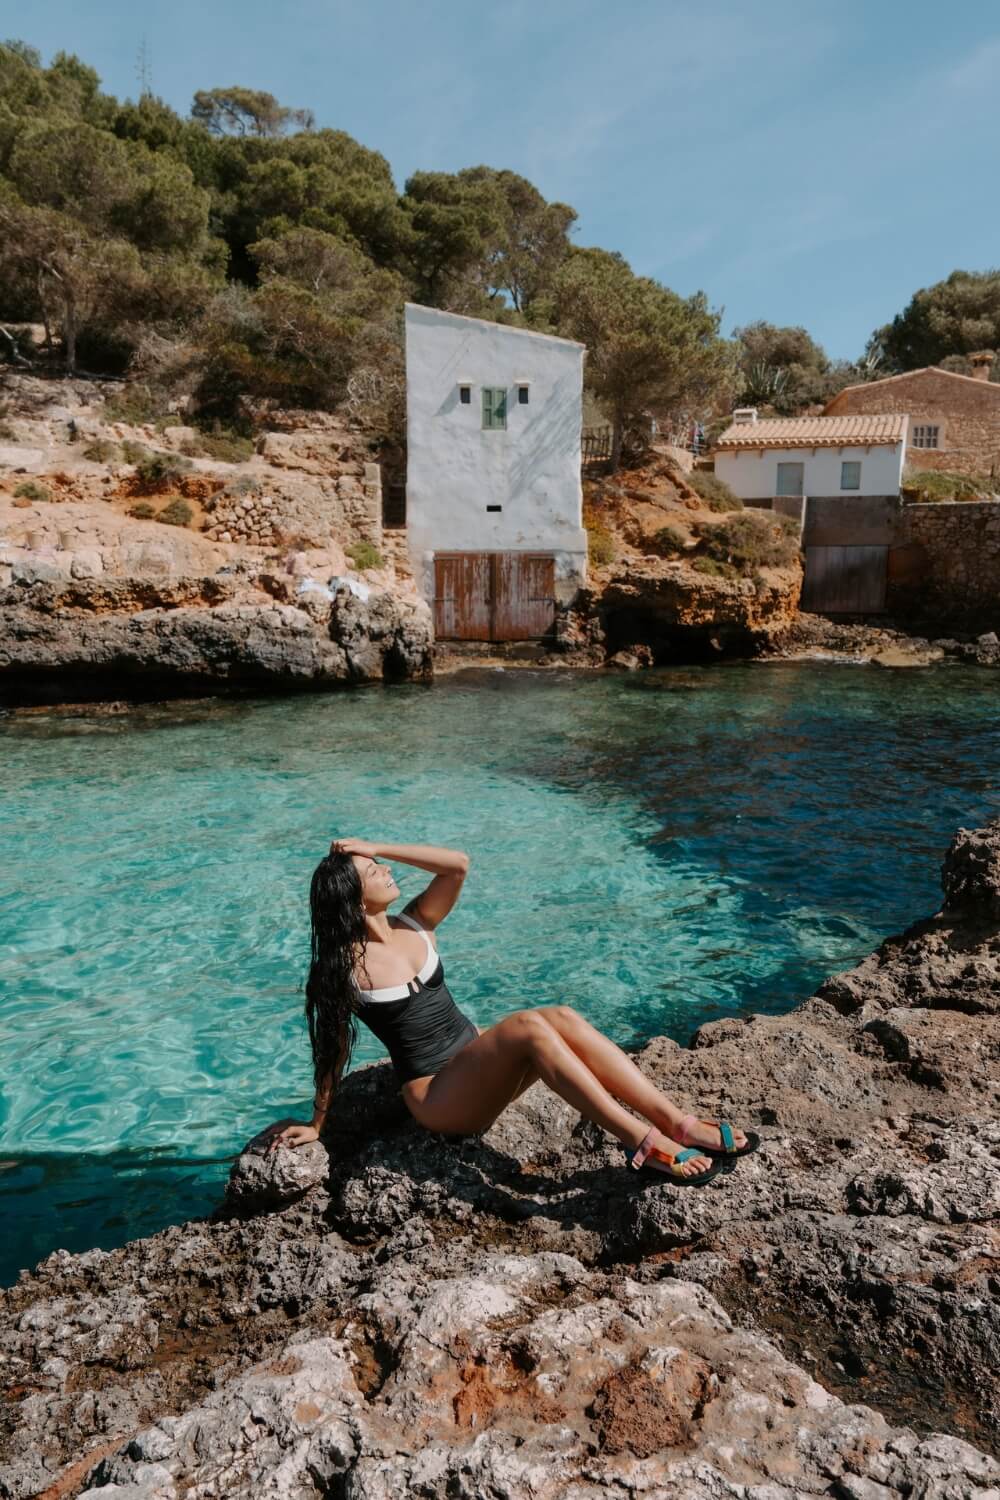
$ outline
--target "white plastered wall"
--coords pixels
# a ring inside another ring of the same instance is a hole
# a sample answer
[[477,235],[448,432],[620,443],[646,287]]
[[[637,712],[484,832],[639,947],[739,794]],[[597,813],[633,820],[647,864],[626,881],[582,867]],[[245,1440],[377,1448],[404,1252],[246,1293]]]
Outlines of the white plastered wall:
[[[777,463],[798,462],[803,463],[803,492],[806,496],[895,495],[899,494],[906,446],[902,441],[892,444],[816,448],[717,451],[715,455],[715,473],[743,500],[761,500],[777,496]],[[861,464],[860,487],[855,490],[841,490],[841,464],[845,461],[857,461]]]
[[[434,597],[434,553],[448,551],[530,551],[554,554],[557,595],[568,599],[586,578],[587,536],[583,527],[580,458],[584,345],[410,304],[405,311],[407,399],[407,534],[411,557],[426,598]],[[482,387],[504,387],[507,392],[507,429],[482,429]],[[528,383],[528,405],[519,404],[517,386]],[[460,403],[460,384],[471,386],[470,404]],[[487,512],[486,505],[501,505],[500,512]]]

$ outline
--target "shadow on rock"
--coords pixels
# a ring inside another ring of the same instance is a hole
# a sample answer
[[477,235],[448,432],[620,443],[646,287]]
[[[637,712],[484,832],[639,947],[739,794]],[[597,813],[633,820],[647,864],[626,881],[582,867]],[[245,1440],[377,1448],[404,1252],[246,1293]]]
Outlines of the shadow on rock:
[[216,1221],[178,1227],[112,1252],[56,1253],[2,1297],[0,1339],[9,1372],[0,1496],[26,1500],[86,1455],[100,1495],[171,1500],[188,1493],[324,1493],[378,1500],[396,1495],[550,1497],[645,1492],[712,1500],[724,1494],[834,1494],[865,1500],[917,1494],[995,1497],[1000,1468],[979,1450],[996,1441],[1000,1322],[998,1163],[1000,1159],[1000,821],[955,839],[944,864],[945,905],[784,1017],[752,1016],[703,1026],[688,1049],[657,1037],[638,1054],[638,1065],[686,1109],[761,1129],[761,1149],[703,1190],[679,1190],[630,1175],[621,1148],[536,1084],[481,1137],[449,1140],[423,1132],[407,1115],[387,1065],[361,1067],[345,1081],[321,1144],[241,1155]]

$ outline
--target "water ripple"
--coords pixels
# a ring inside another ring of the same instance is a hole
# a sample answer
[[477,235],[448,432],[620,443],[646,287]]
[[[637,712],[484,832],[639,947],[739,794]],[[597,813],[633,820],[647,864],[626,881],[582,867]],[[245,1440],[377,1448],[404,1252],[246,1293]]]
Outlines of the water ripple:
[[[286,702],[180,705],[119,718],[42,716],[0,721],[0,892],[1,1192],[19,1212],[0,1281],[54,1244],[112,1244],[212,1202],[225,1157],[270,1118],[306,1109],[312,1087],[301,1011],[309,872],[335,832],[458,844],[474,855],[466,894],[441,935],[444,958],[457,999],[482,1026],[525,1004],[574,1003],[624,1045],[663,1031],[684,1041],[701,1021],[750,1010],[782,1011],[937,901],[936,866],[953,829],[996,813],[1000,739],[990,675],[960,668],[901,674],[784,665],[674,671],[602,680],[508,672]],[[402,872],[404,897],[420,889],[420,873]],[[382,1053],[365,1034],[358,1060]]]

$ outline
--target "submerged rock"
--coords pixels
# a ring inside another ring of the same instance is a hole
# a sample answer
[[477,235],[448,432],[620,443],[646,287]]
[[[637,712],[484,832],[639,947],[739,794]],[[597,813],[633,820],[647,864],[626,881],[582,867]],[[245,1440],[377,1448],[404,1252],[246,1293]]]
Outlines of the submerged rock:
[[986,1453],[1000,1429],[994,1374],[1000,1363],[1000,1200],[1000,822],[958,835],[944,860],[944,905],[784,1017],[753,1016],[705,1025],[687,1049],[660,1037],[641,1051],[639,1065],[685,1106],[759,1128],[762,1148],[704,1189],[679,1191],[627,1172],[621,1148],[536,1084],[480,1138],[445,1139],[422,1132],[407,1115],[386,1064],[361,1067],[343,1084],[322,1146],[241,1158],[216,1221],[185,1225],[110,1252],[56,1253],[0,1299],[0,1344],[7,1371],[0,1495],[23,1500],[53,1484],[119,1499],[200,1495],[503,1497],[678,1496],[678,1500],[927,1497],[997,1497],[1000,1468]]
[[916,646],[893,645],[877,652],[871,658],[873,665],[884,668],[917,668],[935,664],[944,659],[945,652],[937,647],[926,647],[922,649]]

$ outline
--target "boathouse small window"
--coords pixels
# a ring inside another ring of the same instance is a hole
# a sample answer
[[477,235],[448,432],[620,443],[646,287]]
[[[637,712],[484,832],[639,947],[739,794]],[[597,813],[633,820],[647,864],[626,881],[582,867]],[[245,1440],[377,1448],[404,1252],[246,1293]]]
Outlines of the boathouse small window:
[[524,382],[517,385],[517,394],[518,404],[523,405],[529,404],[529,387],[528,383]]
[[459,386],[459,395],[460,403],[467,405],[471,404],[471,384],[461,383]]
[[482,428],[486,430],[497,430],[506,429],[507,423],[507,393],[506,388],[482,387]]
[[803,496],[804,465],[802,462],[778,462],[777,468],[776,496]]
[[861,471],[861,461],[843,461],[841,465],[841,482],[840,487],[842,491],[855,491],[860,489]]
[[937,449],[939,445],[939,425],[922,424],[913,426],[912,447],[920,449]]

